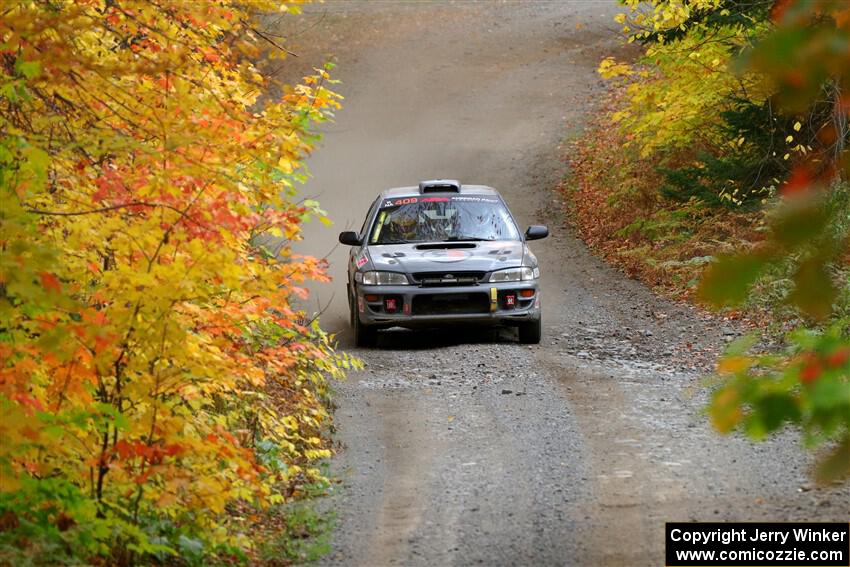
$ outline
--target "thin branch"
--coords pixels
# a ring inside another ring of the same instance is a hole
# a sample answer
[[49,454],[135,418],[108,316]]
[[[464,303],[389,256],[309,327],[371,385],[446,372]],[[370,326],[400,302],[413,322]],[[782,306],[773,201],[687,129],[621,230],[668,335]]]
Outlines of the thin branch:
[[204,226],[199,222],[186,214],[184,211],[173,206],[161,203],[154,203],[135,201],[132,202],[83,211],[51,211],[33,208],[26,206],[27,211],[31,213],[52,216],[63,216],[67,217],[76,216],[81,216],[91,214],[97,214],[114,210],[136,206],[155,208],[164,208],[180,214],[182,218],[185,218],[200,226]]
[[295,57],[299,55],[291,51],[278,43],[256,28],[251,26],[243,21],[242,23],[252,31],[256,33],[258,36],[278,49],[286,53]]

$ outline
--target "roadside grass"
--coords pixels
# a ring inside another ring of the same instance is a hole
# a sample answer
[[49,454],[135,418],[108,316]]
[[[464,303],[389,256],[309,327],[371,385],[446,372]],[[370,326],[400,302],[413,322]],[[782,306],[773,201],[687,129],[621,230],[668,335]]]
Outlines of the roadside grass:
[[331,548],[331,537],[336,518],[335,512],[320,505],[319,500],[327,495],[332,481],[328,480],[329,461],[324,461],[317,466],[321,472],[320,480],[299,484],[285,503],[277,504],[263,510],[251,507],[241,510],[232,510],[233,514],[249,520],[250,532],[248,536],[255,543],[253,551],[247,562],[252,565],[261,565],[265,567],[282,567],[313,563],[329,552]]
[[276,521],[276,531],[268,535],[258,549],[257,558],[263,565],[274,566],[300,565],[313,563],[331,551],[331,535],[337,518],[332,511],[318,511],[308,502],[299,502],[274,508],[268,512],[268,516]]

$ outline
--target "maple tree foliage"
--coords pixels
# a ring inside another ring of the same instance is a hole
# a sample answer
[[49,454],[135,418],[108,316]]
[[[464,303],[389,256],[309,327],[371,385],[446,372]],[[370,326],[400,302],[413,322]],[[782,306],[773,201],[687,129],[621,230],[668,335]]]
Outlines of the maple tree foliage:
[[[268,99],[269,82],[252,63],[267,48],[271,57],[286,55],[258,25],[257,14],[298,9],[296,4],[265,0],[202,2],[160,1],[64,0],[4,4],[0,29],[0,417],[0,556],[74,554],[87,558],[109,557],[109,563],[130,563],[147,554],[172,555],[188,541],[241,553],[251,548],[248,520],[227,512],[241,502],[260,510],[290,498],[302,484],[320,476],[313,463],[330,453],[326,440],[328,377],[337,377],[357,362],[334,351],[329,337],[292,305],[308,279],[326,279],[322,262],[293,254],[287,243],[300,238],[300,223],[321,211],[297,201],[296,184],[306,176],[300,163],[315,142],[310,124],[329,118],[340,103],[325,67],[284,90],[280,99]],[[268,234],[278,243],[273,250],[260,244]]]

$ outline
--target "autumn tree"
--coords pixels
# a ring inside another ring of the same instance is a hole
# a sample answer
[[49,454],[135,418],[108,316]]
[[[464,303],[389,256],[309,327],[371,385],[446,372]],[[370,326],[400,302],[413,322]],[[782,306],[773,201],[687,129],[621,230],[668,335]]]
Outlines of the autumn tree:
[[776,78],[763,66],[746,64],[747,59],[767,51],[752,49],[777,28],[770,16],[773,0],[740,1],[734,0],[657,0],[650,2],[631,0],[623,3],[630,9],[617,17],[630,41],[644,44],[644,54],[636,64],[624,64],[607,57],[599,67],[602,75],[625,82],[629,103],[612,116],[629,135],[642,156],[663,156],[660,169],[668,184],[661,192],[667,197],[684,201],[694,197],[711,206],[723,205],[754,208],[767,203],[795,165],[823,143],[816,129],[833,112],[835,95],[826,90],[823,97],[812,98],[801,108],[791,108],[776,101]]
[[[285,57],[285,50],[257,24],[259,13],[297,11],[297,4],[260,0],[219,2],[62,0],[4,4],[0,29],[0,439],[0,559],[19,554],[49,562],[64,556],[126,564],[145,556],[195,551],[243,556],[251,550],[249,515],[234,513],[241,505],[258,510],[296,495],[301,485],[319,476],[314,460],[327,456],[327,377],[340,375],[353,361],[333,350],[330,338],[293,306],[307,279],[326,279],[321,261],[293,255],[287,243],[300,238],[300,224],[317,210],[298,202],[297,182],[305,177],[301,161],[316,141],[310,124],[327,119],[339,105],[326,68],[283,90],[281,98],[259,100],[272,86],[254,64],[266,49],[269,57]],[[261,233],[275,238],[275,249],[258,244]]]

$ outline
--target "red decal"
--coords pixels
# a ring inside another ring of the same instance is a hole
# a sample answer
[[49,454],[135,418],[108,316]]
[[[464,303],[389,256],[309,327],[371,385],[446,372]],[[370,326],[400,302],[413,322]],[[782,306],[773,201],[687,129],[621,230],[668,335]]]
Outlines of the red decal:
[[506,298],[506,305],[509,306],[515,306],[516,298],[514,295],[507,295]]

